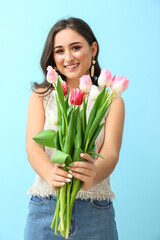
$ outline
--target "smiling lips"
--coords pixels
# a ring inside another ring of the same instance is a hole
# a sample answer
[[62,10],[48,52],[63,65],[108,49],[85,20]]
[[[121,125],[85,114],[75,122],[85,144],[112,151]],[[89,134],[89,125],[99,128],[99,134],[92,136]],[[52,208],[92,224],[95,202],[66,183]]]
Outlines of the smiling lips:
[[74,69],[75,68],[80,64],[78,63],[79,64],[69,65],[63,66],[67,69]]

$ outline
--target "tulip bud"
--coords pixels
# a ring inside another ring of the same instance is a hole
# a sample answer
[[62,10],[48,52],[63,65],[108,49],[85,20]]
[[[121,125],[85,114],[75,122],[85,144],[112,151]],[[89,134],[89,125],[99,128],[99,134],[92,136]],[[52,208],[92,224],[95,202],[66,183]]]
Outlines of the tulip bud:
[[51,67],[53,66],[48,66],[47,69],[48,73],[47,71],[47,77],[46,77],[48,82],[51,83],[53,83],[57,81],[58,79],[58,75],[56,71]]
[[112,82],[112,75],[110,71],[106,69],[103,69],[103,71],[102,69],[99,77],[98,80],[98,84],[102,89],[105,85],[107,89],[109,86],[110,88],[110,86]]
[[91,98],[94,102],[96,100],[100,92],[99,91],[98,89],[94,84],[91,88],[90,95],[90,100]]
[[64,96],[66,96],[68,91],[68,87],[66,82],[65,81],[61,81],[61,85],[63,90]]
[[114,98],[117,98],[121,96],[122,92],[124,92],[127,88],[129,83],[129,79],[128,81],[127,77],[121,76],[114,76],[112,80],[111,89],[111,90],[114,94]]
[[76,88],[77,89],[73,89],[70,95],[70,103],[74,105],[81,105],[82,104],[85,93],[80,91],[80,89]]
[[80,82],[79,87],[81,91],[87,94],[89,93],[91,89],[92,83],[90,76],[91,75],[84,75],[80,78]]

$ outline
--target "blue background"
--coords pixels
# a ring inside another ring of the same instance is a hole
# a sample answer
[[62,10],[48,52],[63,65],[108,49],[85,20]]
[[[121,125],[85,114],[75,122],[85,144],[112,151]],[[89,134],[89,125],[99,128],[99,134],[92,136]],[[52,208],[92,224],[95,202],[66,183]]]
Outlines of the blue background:
[[1,161],[0,168],[0,240],[23,240],[23,231],[28,208],[29,198],[26,194],[26,190],[33,184],[35,174],[27,160],[25,149],[25,136],[28,102],[31,91],[30,83],[34,81],[42,81],[43,77],[39,62],[46,37],[50,29],[55,22],[63,17],[75,16],[84,19],[92,28],[100,44],[100,54],[99,59],[102,68],[107,68],[114,74],[127,76],[130,80],[129,88],[123,95],[126,111],[124,134],[119,163],[111,177],[112,188],[116,195],[115,205],[116,217],[120,240],[160,240],[160,234],[160,165],[159,142],[160,130],[159,126],[160,120],[159,95],[160,87],[160,0],[136,0],[132,1],[118,0],[81,1],[67,0],[24,1],[20,0],[8,1],[0,0],[0,32],[1,72],[0,95],[1,106],[0,129],[0,143],[1,147],[0,156]]

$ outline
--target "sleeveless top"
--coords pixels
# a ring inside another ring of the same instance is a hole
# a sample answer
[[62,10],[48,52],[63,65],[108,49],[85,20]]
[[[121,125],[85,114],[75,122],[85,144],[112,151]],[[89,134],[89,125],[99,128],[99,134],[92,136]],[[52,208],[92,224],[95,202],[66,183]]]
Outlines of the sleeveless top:
[[[85,199],[85,200],[89,199],[104,200],[111,200],[115,197],[114,194],[111,189],[110,182],[110,177],[108,177],[102,181],[95,186],[90,189],[86,191],[80,190],[77,195],[76,198]],[[32,187],[28,189],[27,193],[30,195],[38,196],[43,197],[56,196],[57,192],[56,191],[52,189],[52,187],[48,185],[46,181],[41,178],[37,173],[35,179],[33,186]],[[53,123],[52,126],[49,119],[51,117],[49,116],[51,112],[55,114],[57,114],[57,110],[56,103],[54,96],[54,89],[51,93],[44,97],[43,103],[45,112],[45,120],[44,129],[50,129],[57,130],[57,126],[53,126]],[[103,143],[104,137],[104,127],[103,127],[97,138],[95,143],[96,145],[96,152],[98,153]],[[88,120],[89,115],[94,103],[94,101],[89,98],[88,99],[88,103],[86,115]],[[55,151],[55,149],[47,147],[45,147],[45,151],[51,159],[52,158]],[[102,121],[103,122],[105,122],[105,120],[108,114],[108,111]]]

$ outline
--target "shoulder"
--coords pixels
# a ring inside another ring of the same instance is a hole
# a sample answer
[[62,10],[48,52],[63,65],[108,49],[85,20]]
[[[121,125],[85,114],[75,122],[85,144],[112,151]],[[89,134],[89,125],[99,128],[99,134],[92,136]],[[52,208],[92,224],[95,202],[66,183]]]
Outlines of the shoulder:
[[40,101],[43,101],[45,94],[44,93],[45,89],[43,88],[39,88],[37,89],[31,93],[30,99],[36,99]]
[[113,101],[110,108],[111,111],[120,111],[124,112],[125,108],[124,99],[123,101],[122,97],[120,97],[114,100]]
[[29,101],[29,110],[36,111],[39,109],[44,110],[44,100],[43,102],[45,95],[44,97],[44,93],[45,89],[44,88],[40,88],[38,89],[37,89],[31,93]]
[[112,107],[115,106],[119,106],[120,108],[120,106],[123,107],[124,107],[124,99],[123,101],[122,97],[120,97],[114,100],[113,101],[111,105]]
[[30,100],[30,101],[34,101],[38,102],[42,104],[43,102],[43,104],[49,100],[50,96],[54,95],[50,93],[52,93],[52,91],[46,91],[46,89],[44,88],[39,88],[37,89],[31,93]]

